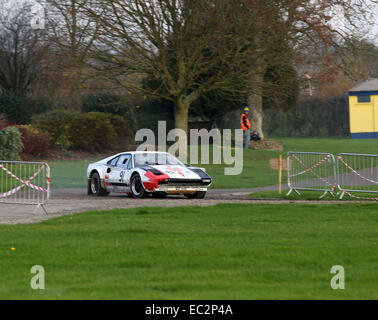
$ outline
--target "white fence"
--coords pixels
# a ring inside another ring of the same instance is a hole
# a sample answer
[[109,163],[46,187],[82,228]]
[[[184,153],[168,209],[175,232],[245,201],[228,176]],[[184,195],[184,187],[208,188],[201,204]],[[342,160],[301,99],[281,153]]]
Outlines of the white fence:
[[47,163],[41,162],[2,161],[0,161],[0,203],[31,205],[36,205],[37,207],[35,211],[41,206],[47,215],[47,212],[45,206],[49,199],[50,195],[50,168]]
[[335,156],[329,153],[289,152],[287,157],[288,173],[288,185],[290,189],[288,195],[293,191],[299,194],[298,190],[323,191],[322,198],[328,193],[333,195],[337,190],[340,195],[340,200],[346,194],[353,198],[378,200],[378,198],[364,197],[354,195],[353,193],[378,193],[378,155],[355,154],[345,153],[339,154]]

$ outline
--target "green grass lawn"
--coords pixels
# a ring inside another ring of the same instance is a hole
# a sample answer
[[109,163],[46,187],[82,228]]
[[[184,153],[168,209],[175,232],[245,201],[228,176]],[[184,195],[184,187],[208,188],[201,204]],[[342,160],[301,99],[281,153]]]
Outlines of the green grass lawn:
[[[373,204],[298,205],[238,205],[224,204],[212,207],[152,208],[124,209],[105,212],[90,212],[78,215],[61,217],[34,225],[0,225],[0,299],[378,299],[377,238],[378,226],[377,207]],[[43,265],[46,273],[46,290],[33,291],[30,287],[31,274],[30,270],[33,265]],[[345,290],[332,290],[330,286],[332,275],[330,271],[333,265],[342,265],[345,269]]]
[[[334,197],[329,193],[321,199],[319,198],[325,193],[318,191],[309,191],[297,190],[301,193],[299,195],[293,191],[289,196],[287,196],[288,190],[283,190],[281,195],[276,191],[269,191],[255,192],[250,194],[248,198],[257,199],[273,199],[296,200],[311,200],[336,201],[340,201],[340,194],[335,193]],[[378,198],[378,193],[363,193],[353,192],[353,196],[364,198]],[[365,199],[353,198],[345,194],[342,200],[345,201],[371,201],[373,200]]]
[[[213,188],[252,188],[273,185],[278,183],[278,176],[277,171],[269,170],[269,159],[278,157],[280,152],[253,150],[246,150],[244,154],[244,169],[242,174],[238,176],[225,176],[224,171],[225,165],[198,165],[205,168],[214,179]],[[353,140],[345,138],[305,138],[301,139],[297,138],[276,138],[284,143],[284,150],[283,155],[286,155],[287,151],[320,152],[343,153],[341,152],[366,153],[374,154],[378,152],[378,140]],[[76,161],[49,161],[52,172],[52,188],[86,188],[86,169],[89,162],[84,160]],[[283,181],[286,181],[286,173],[284,173]]]
[[67,160],[49,161],[48,163],[51,169],[51,188],[55,189],[60,188],[86,188],[87,184],[87,180],[86,173],[89,163],[101,160],[102,159],[95,159],[93,160]]
[[286,138],[282,139],[280,138],[276,138],[284,143],[285,152],[290,151],[315,152],[321,152],[337,154],[340,153],[349,153],[372,154],[378,154],[378,139],[372,139],[360,140],[345,138]]

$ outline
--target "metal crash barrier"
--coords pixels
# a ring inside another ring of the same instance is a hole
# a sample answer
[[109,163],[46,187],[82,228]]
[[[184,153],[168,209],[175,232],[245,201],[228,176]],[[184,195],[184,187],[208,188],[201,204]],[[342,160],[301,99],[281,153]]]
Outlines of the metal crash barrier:
[[27,205],[36,205],[35,213],[41,206],[44,211],[47,214],[45,206],[49,199],[50,195],[50,168],[47,163],[41,162],[2,161],[0,161],[0,203]]
[[[363,197],[357,197],[351,193],[353,192],[364,193],[378,193],[378,155],[358,154],[342,153],[337,156],[337,165],[338,187],[341,192],[340,199],[342,199],[346,193],[349,197],[364,199]],[[368,199],[378,200],[378,198],[365,198]]]
[[286,195],[290,195],[294,190],[299,196],[300,194],[298,190],[319,191],[324,191],[322,198],[328,193],[334,194],[336,187],[336,183],[337,179],[336,175],[335,156],[329,153],[292,152],[289,152],[287,157],[288,179],[288,185],[290,189],[289,193]]
[[293,191],[300,195],[298,190],[323,191],[322,199],[329,192],[333,197],[336,190],[340,195],[341,200],[346,194],[352,198],[374,200],[378,200],[378,198],[356,196],[352,193],[378,193],[378,155],[342,153],[335,156],[329,153],[293,152],[288,152],[287,158],[288,176],[288,185],[290,189],[287,195],[290,195]]

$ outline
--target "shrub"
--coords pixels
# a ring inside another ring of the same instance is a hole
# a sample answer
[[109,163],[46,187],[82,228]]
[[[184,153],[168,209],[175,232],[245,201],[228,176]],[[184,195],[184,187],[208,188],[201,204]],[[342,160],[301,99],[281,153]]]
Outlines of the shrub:
[[44,132],[37,129],[30,125],[22,125],[18,127],[22,135],[22,140],[23,146],[22,153],[28,155],[36,156],[40,156],[45,155],[47,151],[51,148],[52,144],[52,140],[50,135],[48,132]]
[[49,132],[53,144],[60,147],[64,149],[68,148],[70,145],[68,137],[68,129],[72,121],[77,117],[78,113],[74,113],[70,111],[64,110],[54,110],[43,114],[37,115],[32,117],[32,126],[42,131]]
[[10,96],[0,96],[0,113],[3,113],[7,115],[7,119],[13,123],[20,124],[25,124],[29,123],[32,116],[39,113],[46,112],[49,106],[47,102],[42,98],[33,98]]
[[74,149],[98,152],[108,151],[113,149],[117,144],[117,138],[119,138],[123,130],[121,129],[126,127],[126,122],[119,116],[98,112],[91,112],[78,115],[70,124],[68,132],[69,139]]
[[128,126],[125,120],[120,116],[119,115],[107,114],[109,118],[109,119],[113,126],[117,135],[125,135],[127,132]]
[[0,131],[0,160],[6,160],[10,161],[19,159],[19,154],[23,147],[21,139],[21,134],[19,130],[15,127],[10,126]]

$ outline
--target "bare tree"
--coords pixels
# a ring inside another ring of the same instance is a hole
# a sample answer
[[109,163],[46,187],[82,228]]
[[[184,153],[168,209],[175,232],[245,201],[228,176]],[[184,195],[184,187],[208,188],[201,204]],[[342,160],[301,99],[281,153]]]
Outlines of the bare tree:
[[54,56],[55,62],[55,68],[61,72],[69,81],[65,81],[69,84],[69,92],[73,100],[75,100],[80,90],[90,78],[89,70],[87,70],[89,51],[97,38],[98,32],[98,24],[92,19],[85,15],[82,7],[91,1],[89,0],[46,0],[48,16],[47,15],[48,37],[51,47],[51,51]]
[[24,3],[19,6],[13,5],[11,9],[3,9],[0,13],[0,93],[5,94],[23,96],[31,92],[43,67],[43,63],[46,52],[46,43],[42,41],[43,37],[43,31],[33,30],[30,23],[31,19],[30,6]]
[[[220,90],[237,95],[246,95],[251,71],[254,60],[252,55],[254,47],[250,40],[253,21],[259,13],[246,5],[248,1],[232,0],[191,1],[183,0],[103,0],[91,2],[84,6],[89,17],[96,20],[100,25],[99,38],[90,52],[94,68],[102,75],[126,88],[145,91],[147,95],[168,99],[175,103],[175,126],[186,131],[188,127],[188,112],[191,104],[204,93],[214,90]],[[160,87],[152,89],[142,86],[134,81],[135,77],[145,77],[151,76],[160,81]],[[125,75],[134,75],[132,80]]]
[[[361,20],[370,21],[366,16],[372,12],[368,0],[325,0],[319,1],[297,0],[264,0],[261,5],[266,7],[266,11],[270,12],[269,20],[271,23],[268,29],[258,28],[254,38],[259,43],[260,53],[257,57],[257,67],[251,79],[254,83],[253,90],[249,96],[248,101],[252,108],[252,122],[255,130],[263,137],[263,93],[265,84],[263,79],[267,69],[271,63],[275,65],[288,60],[286,55],[291,55],[292,65],[307,65],[317,74],[320,81],[332,82],[338,73],[343,67],[335,57],[334,53],[339,44],[345,38],[358,31],[361,27]],[[288,50],[279,50],[278,44],[284,42]],[[251,1],[251,5],[255,5],[255,1]],[[335,22],[336,17],[339,23]]]
[[[264,77],[269,66],[273,65],[279,70],[288,70],[291,63],[314,64],[317,70],[328,70],[330,75],[334,72],[335,67],[330,48],[354,28],[357,16],[367,12],[362,5],[366,0],[326,0],[318,1],[296,0],[114,0],[48,0],[58,9],[65,22],[64,29],[56,33],[55,41],[68,57],[93,68],[96,75],[109,80],[126,89],[142,91],[149,95],[174,101],[176,127],[187,130],[189,108],[202,94],[218,90],[233,96],[248,96],[248,102],[252,107],[253,126],[263,138],[263,120],[262,97],[267,84]],[[332,26],[332,8],[337,5],[342,8],[342,14],[348,23],[348,28],[338,29]],[[150,77],[158,80],[159,87],[150,88],[141,85],[142,79]]]

